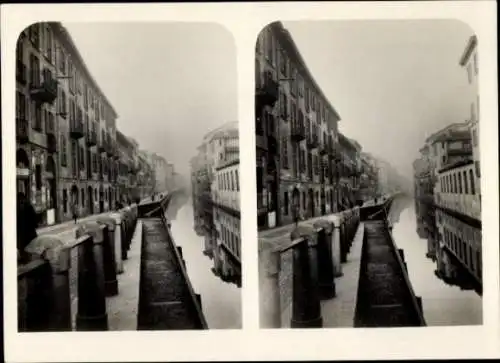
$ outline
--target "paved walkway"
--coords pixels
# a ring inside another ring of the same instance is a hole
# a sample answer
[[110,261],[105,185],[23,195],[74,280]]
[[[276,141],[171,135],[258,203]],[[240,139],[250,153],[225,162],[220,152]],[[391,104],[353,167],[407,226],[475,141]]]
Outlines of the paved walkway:
[[139,297],[140,274],[141,260],[142,234],[143,225],[140,219],[137,224],[128,255],[128,259],[124,261],[124,272],[118,276],[119,294],[116,296],[107,298],[107,308],[109,327],[109,331],[116,331],[137,330],[137,324]]
[[364,233],[364,223],[361,222],[354,238],[351,250],[347,257],[347,262],[342,265],[343,276],[335,279],[337,296],[334,299],[322,301],[321,306],[324,325],[325,328],[354,327],[354,322],[357,299],[358,286],[361,263],[361,255]]

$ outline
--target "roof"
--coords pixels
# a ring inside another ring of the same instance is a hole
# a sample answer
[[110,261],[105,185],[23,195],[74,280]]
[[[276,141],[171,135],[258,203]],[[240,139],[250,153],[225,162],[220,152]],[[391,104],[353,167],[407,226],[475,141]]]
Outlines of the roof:
[[66,45],[70,47],[70,49],[72,56],[76,56],[76,58],[81,65],[83,71],[90,82],[95,89],[110,108],[116,118],[119,116],[109,100],[99,86],[91,74],[75,44],[70,34],[64,26],[59,22],[49,22],[48,24],[62,36],[62,40],[66,41]]
[[448,131],[460,131],[461,128],[467,129],[470,127],[465,123],[453,123],[435,132],[424,141],[427,143],[433,143],[435,139],[444,133]]
[[280,39],[283,40],[295,57],[303,71],[310,81],[316,90],[325,101],[327,106],[336,118],[336,122],[341,120],[340,116],[336,110],[332,105],[321,89],[312,75],[304,60],[295,43],[289,31],[284,27],[282,23],[278,21],[270,24],[269,26]]
[[466,64],[477,44],[477,37],[476,35],[472,35],[469,39],[464,51],[460,59],[459,63],[462,67]]

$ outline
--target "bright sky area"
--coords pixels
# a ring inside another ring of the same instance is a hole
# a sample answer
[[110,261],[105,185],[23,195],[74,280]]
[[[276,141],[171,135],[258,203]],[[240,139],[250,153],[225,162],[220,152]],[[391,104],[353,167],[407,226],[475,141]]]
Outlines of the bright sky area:
[[121,132],[137,140],[141,148],[158,153],[175,165],[175,170],[184,175],[189,174],[189,161],[206,133],[228,121],[237,120],[237,93],[236,48],[231,34],[223,27],[216,24],[200,23],[64,23],[75,43],[92,75],[119,114],[117,125]]

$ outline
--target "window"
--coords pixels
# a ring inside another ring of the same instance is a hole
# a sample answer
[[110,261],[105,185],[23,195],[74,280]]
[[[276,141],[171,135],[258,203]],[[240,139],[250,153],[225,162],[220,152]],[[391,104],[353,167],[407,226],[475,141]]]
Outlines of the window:
[[480,161],[475,161],[474,163],[476,176],[479,178],[481,177],[480,168]]
[[288,215],[289,207],[288,192],[284,192],[284,214],[285,216]]
[[33,129],[34,129],[40,132],[42,131],[42,110],[40,106],[40,105],[33,101],[31,103],[31,112],[33,116],[34,114],[34,120]]
[[40,66],[39,59],[33,54],[31,54],[30,59],[30,68],[31,72],[30,79],[30,87],[39,87],[40,85]]
[[475,194],[475,183],[473,169],[469,170],[469,176],[470,186],[471,194]]
[[458,186],[457,175],[455,174],[453,174],[454,182],[454,188],[453,192],[456,193],[458,192]]
[[462,180],[461,175],[463,175],[459,172],[457,173],[458,185],[458,194],[462,194]]
[[27,112],[26,106],[27,108],[26,98],[24,94],[18,91],[17,93],[16,112],[16,117],[22,120],[26,120],[27,119],[26,110]]
[[287,76],[287,59],[285,54],[282,50],[279,54],[280,54],[280,70],[281,74],[285,77]]
[[40,36],[39,31],[40,33],[39,25],[41,24],[37,23],[32,25],[31,24],[29,31],[30,39],[36,49],[39,49],[40,47]]
[[463,171],[463,178],[464,190],[464,194],[468,194],[468,190],[467,175],[466,171]]
[[238,191],[240,190],[239,187],[240,189],[239,185],[239,181],[238,170],[235,170],[235,174],[236,186],[236,190]]
[[288,152],[288,141],[286,136],[283,136],[282,139],[282,149],[283,161],[282,165],[283,169],[287,169],[289,168],[288,161],[289,157]]
[[40,164],[36,164],[35,171],[35,178],[36,190],[41,190],[42,184],[42,167]]
[[271,64],[273,65],[275,64],[274,57],[273,41],[273,37],[271,32],[270,30],[267,34],[266,51],[266,57]]
[[310,97],[309,88],[305,86],[304,95],[304,99],[306,112],[309,112],[310,108]]
[[77,143],[73,140],[72,141],[71,147],[72,159],[72,165],[73,173],[76,175],[78,168],[78,147]]
[[63,166],[67,166],[67,141],[65,137],[65,135],[61,134],[61,143],[60,141],[61,147],[61,165]]
[[68,211],[67,205],[68,201],[68,194],[66,189],[63,189],[63,204],[63,212],[65,215]]
[[291,102],[291,122],[294,123],[296,122],[297,116],[297,109],[296,104],[295,102]]
[[47,26],[46,33],[46,47],[47,57],[51,64],[52,62],[53,64],[53,39],[51,30]]
[[80,192],[81,198],[81,203],[82,207],[85,207],[85,199],[84,190],[85,189],[81,188],[81,194]]
[[473,57],[474,68],[476,76],[478,73],[478,66],[477,53],[475,53]]
[[24,37],[21,35],[20,35],[17,42],[16,51],[16,60],[19,61],[24,64]]
[[66,62],[67,62],[65,53],[63,49],[61,48],[60,47],[59,54],[59,69],[64,75],[66,72]]
[[280,114],[282,118],[286,121],[287,121],[287,108],[288,100],[286,94],[282,93],[280,95]]

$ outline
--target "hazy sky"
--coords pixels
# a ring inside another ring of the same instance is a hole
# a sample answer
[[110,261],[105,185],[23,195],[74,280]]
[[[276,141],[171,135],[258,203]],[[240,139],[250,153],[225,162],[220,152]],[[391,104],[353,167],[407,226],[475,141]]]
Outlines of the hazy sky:
[[194,154],[205,133],[228,121],[237,120],[237,93],[236,48],[231,34],[224,28],[216,24],[186,23],[65,23],[90,72],[119,114],[117,125],[123,133],[136,139],[142,148],[159,153],[175,165],[175,170],[185,175],[189,170],[189,160]]
[[347,136],[356,139],[365,150],[383,158],[407,176],[412,176],[412,164],[427,135],[451,123],[464,121],[469,113],[470,107],[467,98],[467,73],[458,63],[472,32],[464,23],[451,20],[418,20],[414,21],[352,21],[318,22],[284,22],[284,26],[289,30],[312,74],[323,91],[342,118],[338,129]]

